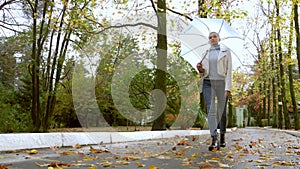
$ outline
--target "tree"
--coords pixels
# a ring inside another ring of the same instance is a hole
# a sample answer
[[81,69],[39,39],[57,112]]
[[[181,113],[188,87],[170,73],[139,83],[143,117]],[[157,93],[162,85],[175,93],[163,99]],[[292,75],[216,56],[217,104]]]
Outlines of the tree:
[[55,106],[57,90],[59,89],[65,61],[70,42],[74,42],[75,45],[79,46],[85,43],[88,36],[87,32],[92,29],[93,19],[91,22],[92,15],[87,8],[94,6],[94,3],[89,1],[64,1],[60,4],[54,5],[54,2],[44,1],[43,2],[36,0],[32,2],[29,0],[23,3],[25,12],[31,14],[32,26],[32,37],[31,63],[32,91],[32,110],[31,114],[33,121],[33,131],[37,132],[40,131],[47,131],[49,124],[49,120],[53,114]]
[[294,19],[293,17],[295,26],[296,46],[296,52],[298,63],[298,70],[300,76],[300,32],[299,25],[299,21],[298,17],[299,19],[298,13],[299,3],[298,1],[298,4],[296,0],[293,0],[292,3],[294,14]]
[[[293,64],[289,62],[288,69],[289,87],[292,104],[294,117],[294,126],[295,130],[298,130],[300,126],[299,125],[298,112],[297,105],[297,101],[295,97],[295,92],[293,76]],[[294,20],[293,20],[295,13],[295,5],[292,9],[291,13],[290,22],[290,31],[289,36],[288,47],[287,58],[291,60],[292,63],[292,56],[291,58],[292,53],[292,49],[293,31],[293,22],[299,22]],[[297,14],[297,11],[296,12]],[[296,34],[297,36],[297,33]]]
[[[155,79],[155,89],[157,89],[164,93],[166,93],[166,78],[167,56],[167,34],[166,29],[167,31],[166,22],[166,1],[164,0],[158,0],[157,6],[157,10],[156,12],[158,25],[157,36],[157,43],[156,50],[158,58],[157,59],[157,67]],[[152,130],[166,130],[165,114],[166,113],[162,112],[160,116],[154,121],[152,128]],[[158,114],[160,114],[159,112],[164,110],[164,103],[166,102],[165,98],[158,95],[153,97],[155,97],[155,108]]]

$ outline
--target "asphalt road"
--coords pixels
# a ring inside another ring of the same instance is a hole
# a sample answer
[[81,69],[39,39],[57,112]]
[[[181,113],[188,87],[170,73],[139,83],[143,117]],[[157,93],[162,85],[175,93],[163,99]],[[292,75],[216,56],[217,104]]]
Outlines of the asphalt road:
[[104,144],[88,146],[77,145],[65,148],[53,147],[45,149],[15,151],[13,152],[4,152],[0,154],[0,169],[8,168],[9,169],[32,169],[73,168],[90,169],[109,168],[132,169],[138,168],[157,169],[169,169],[192,168],[198,169],[205,168],[234,168],[238,169],[267,168],[300,168],[300,137],[296,135],[292,135],[278,130],[272,130],[257,128],[246,128],[233,131],[226,134],[227,147],[222,148],[218,151],[212,152],[208,151],[208,147],[210,143],[211,139],[209,135],[178,137],[170,139],[125,143],[113,144]]

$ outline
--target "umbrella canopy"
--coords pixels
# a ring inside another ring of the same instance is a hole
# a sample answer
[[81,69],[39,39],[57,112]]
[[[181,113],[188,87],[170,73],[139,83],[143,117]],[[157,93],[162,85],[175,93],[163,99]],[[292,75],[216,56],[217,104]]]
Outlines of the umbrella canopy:
[[243,54],[243,47],[244,41],[242,37],[223,19],[219,19],[201,18],[195,17],[191,23],[187,27],[185,30],[183,30],[179,36],[181,43],[181,56],[188,62],[196,69],[196,64],[203,59],[202,56],[203,53],[210,48],[209,40],[208,37],[210,32],[215,32],[219,33],[221,39],[219,43],[222,48],[226,47],[226,48],[230,49],[232,55],[233,65],[233,69],[238,69],[236,68],[241,67],[244,65],[242,60],[240,59]]

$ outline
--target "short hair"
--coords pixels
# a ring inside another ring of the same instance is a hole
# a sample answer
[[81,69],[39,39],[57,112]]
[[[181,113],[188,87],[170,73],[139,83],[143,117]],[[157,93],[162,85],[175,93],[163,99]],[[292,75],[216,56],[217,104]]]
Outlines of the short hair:
[[210,32],[209,34],[209,38],[211,34],[216,34],[218,37],[219,39],[220,37],[219,33],[212,31],[214,32]]

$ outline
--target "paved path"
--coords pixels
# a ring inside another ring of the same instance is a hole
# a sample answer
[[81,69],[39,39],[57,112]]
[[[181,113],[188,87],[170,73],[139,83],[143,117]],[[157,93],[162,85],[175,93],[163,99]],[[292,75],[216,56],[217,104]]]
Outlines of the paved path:
[[7,169],[39,169],[43,168],[47,169],[58,168],[77,168],[88,169],[109,168],[132,169],[136,168],[159,169],[169,169],[192,168],[197,169],[206,168],[234,168],[239,169],[266,168],[300,168],[300,138],[282,131],[257,128],[248,128],[246,129],[240,129],[227,133],[227,146],[216,152],[210,152],[206,149],[210,143],[210,136],[208,135],[177,137],[173,138],[139,142],[112,144],[103,144],[91,146],[77,146],[66,148],[61,148],[55,147],[44,149],[31,150],[16,152],[4,153],[0,154],[0,168],[7,164]]

